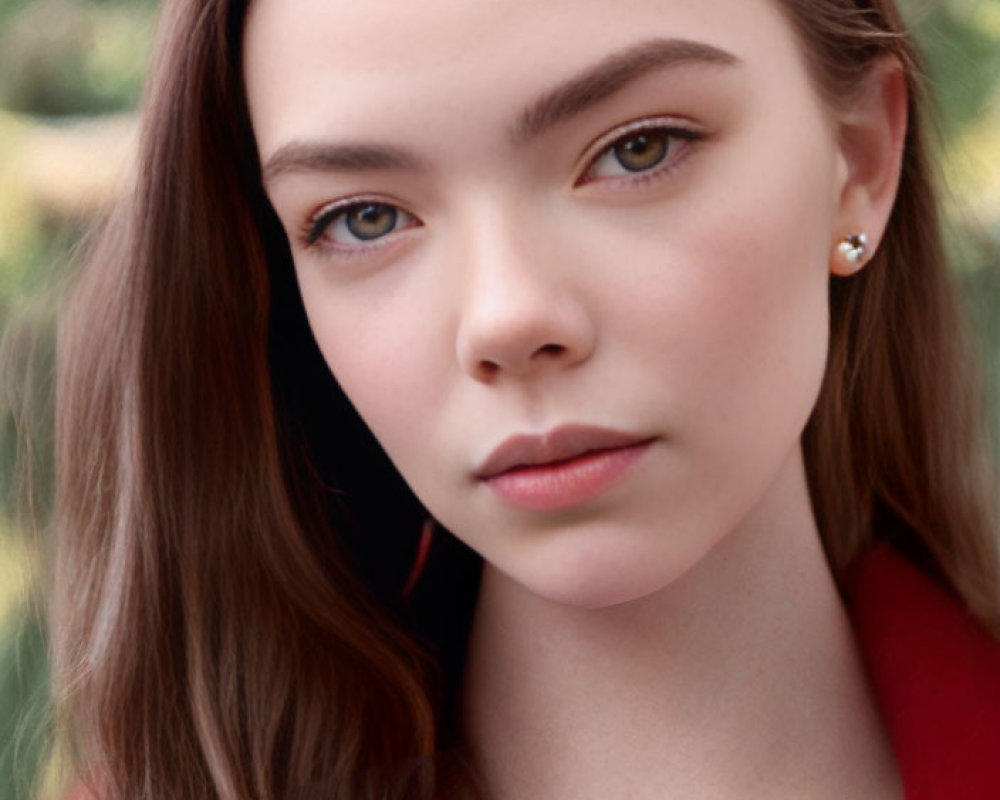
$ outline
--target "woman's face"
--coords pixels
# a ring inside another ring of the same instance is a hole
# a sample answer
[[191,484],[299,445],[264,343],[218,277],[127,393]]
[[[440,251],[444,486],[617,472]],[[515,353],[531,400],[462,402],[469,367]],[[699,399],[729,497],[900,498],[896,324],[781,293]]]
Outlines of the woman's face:
[[832,121],[808,80],[792,30],[773,0],[379,0],[365,4],[319,0],[254,0],[246,27],[245,72],[249,103],[269,196],[285,227],[312,330],[338,381],[430,513],[501,571],[535,593],[563,602],[596,607],[641,596],[669,584],[733,531],[773,524],[777,511],[804,492],[798,443],[821,384],[827,343],[829,257],[844,228],[840,201],[846,173]]

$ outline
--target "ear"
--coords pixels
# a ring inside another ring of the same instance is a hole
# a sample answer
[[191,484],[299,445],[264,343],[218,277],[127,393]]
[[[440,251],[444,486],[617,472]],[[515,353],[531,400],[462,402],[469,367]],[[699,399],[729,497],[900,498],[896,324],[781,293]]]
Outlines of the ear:
[[[896,56],[886,56],[875,63],[844,109],[836,117],[839,147],[839,195],[832,234],[830,269],[833,274],[844,276],[856,273],[879,245],[888,222],[898,189],[908,117],[908,92],[903,68]],[[838,246],[853,235],[863,233],[867,238],[866,253],[849,257],[850,248]]]

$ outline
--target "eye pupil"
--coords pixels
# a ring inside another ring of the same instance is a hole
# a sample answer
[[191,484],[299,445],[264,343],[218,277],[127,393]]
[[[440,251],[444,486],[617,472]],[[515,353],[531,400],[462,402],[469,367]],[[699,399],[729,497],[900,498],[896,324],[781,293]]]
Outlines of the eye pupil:
[[392,205],[373,203],[369,203],[357,207],[347,212],[345,220],[346,226],[352,235],[362,240],[369,240],[377,238],[390,232],[395,228],[397,221],[397,210]]
[[668,137],[662,134],[654,133],[640,133],[622,141],[614,146],[615,158],[624,169],[635,172],[649,169],[655,166],[665,158],[668,150]]

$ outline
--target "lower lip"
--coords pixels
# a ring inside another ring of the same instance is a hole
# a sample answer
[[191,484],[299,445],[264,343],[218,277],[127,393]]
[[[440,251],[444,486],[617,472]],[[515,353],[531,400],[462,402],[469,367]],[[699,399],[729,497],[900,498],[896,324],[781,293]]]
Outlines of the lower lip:
[[643,455],[652,442],[644,441],[631,446],[591,452],[577,458],[547,464],[519,467],[489,478],[485,482],[500,498],[510,504],[527,510],[546,511],[562,509],[581,504],[598,496],[616,484]]

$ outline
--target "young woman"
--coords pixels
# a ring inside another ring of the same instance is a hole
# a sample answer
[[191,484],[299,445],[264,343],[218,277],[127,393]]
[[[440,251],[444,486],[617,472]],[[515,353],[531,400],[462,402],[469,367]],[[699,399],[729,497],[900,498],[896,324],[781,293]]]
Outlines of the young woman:
[[55,683],[67,741],[88,791],[105,798],[370,798],[447,796],[509,798],[972,798],[1000,793],[1000,607],[994,477],[943,258],[921,126],[917,62],[891,0],[494,0],[352,3],[318,0],[169,2],[147,102],[138,184],[103,233],[64,317],[58,391],[59,555],[54,613]]

